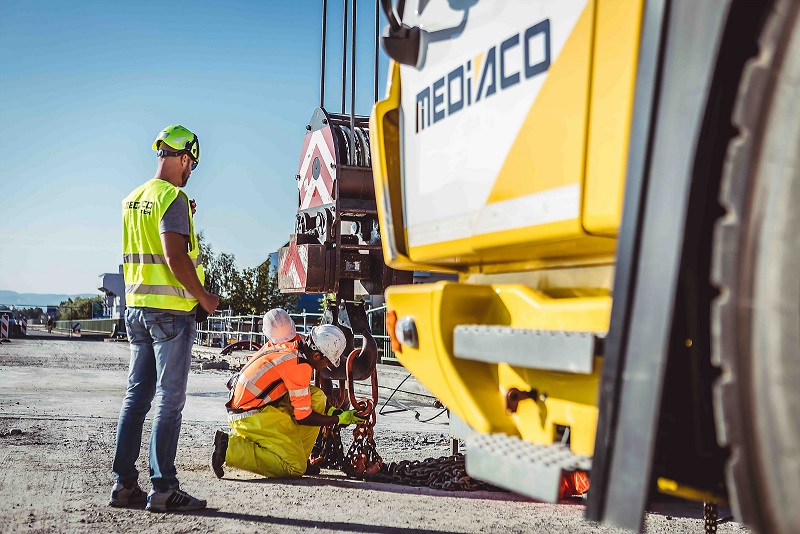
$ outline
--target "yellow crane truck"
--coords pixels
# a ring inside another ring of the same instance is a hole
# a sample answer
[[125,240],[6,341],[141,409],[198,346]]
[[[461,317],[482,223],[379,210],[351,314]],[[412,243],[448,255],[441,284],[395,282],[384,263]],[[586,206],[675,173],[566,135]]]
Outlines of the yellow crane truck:
[[467,444],[467,470],[472,476],[532,497],[553,500],[563,472],[586,470],[591,474],[586,517],[638,530],[654,491],[705,502],[729,502],[737,519],[761,532],[797,532],[800,527],[800,318],[800,30],[800,3],[792,0],[412,0],[380,0],[389,23],[381,39],[391,61],[385,98],[376,103],[369,121],[369,141],[383,257],[391,269],[458,272],[459,282],[391,286],[385,292],[397,358],[474,432]]

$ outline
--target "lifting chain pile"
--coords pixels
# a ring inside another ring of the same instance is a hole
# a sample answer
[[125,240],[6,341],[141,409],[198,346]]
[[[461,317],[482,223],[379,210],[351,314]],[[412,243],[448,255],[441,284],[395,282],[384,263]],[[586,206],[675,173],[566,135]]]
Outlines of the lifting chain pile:
[[[350,357],[347,363],[347,380],[349,399],[358,415],[366,419],[353,430],[353,442],[345,456],[343,452],[339,424],[323,427],[313,448],[310,461],[314,465],[330,469],[341,469],[347,476],[366,480],[420,487],[428,486],[435,489],[455,491],[497,490],[493,486],[473,479],[467,475],[465,467],[465,458],[463,454],[439,458],[431,458],[421,461],[402,461],[385,464],[377,450],[374,438],[374,429],[376,422],[375,408],[378,402],[377,371],[373,370],[371,378],[372,398],[356,399],[353,388],[352,367],[355,358]],[[332,401],[336,407],[342,408],[344,399],[337,396]],[[339,391],[343,390],[341,381]]]
[[374,428],[376,421],[376,417],[373,404],[373,410],[367,417],[365,422],[356,426],[353,432],[353,442],[347,453],[343,470],[348,476],[354,477],[371,478],[380,473],[383,465],[383,460],[377,451],[374,439]]
[[311,463],[322,468],[331,469],[342,469],[344,466],[344,459],[343,446],[340,433],[341,429],[340,425],[322,426],[322,428],[312,449],[311,458]]
[[472,479],[466,472],[464,454],[458,454],[453,456],[414,461],[405,460],[386,464],[378,452],[374,439],[375,414],[374,409],[363,424],[357,425],[353,432],[353,442],[345,456],[343,452],[339,425],[323,427],[312,452],[312,463],[328,469],[341,469],[347,476],[372,481],[397,484],[415,487],[426,487],[450,491],[460,491],[497,490],[494,486]]
[[428,487],[436,489],[451,491],[462,491],[497,490],[493,486],[473,479],[466,473],[465,464],[465,457],[462,453],[453,456],[437,458],[431,458],[421,461],[401,461],[383,465],[379,474],[373,477],[363,477],[369,480],[399,484],[417,487]]

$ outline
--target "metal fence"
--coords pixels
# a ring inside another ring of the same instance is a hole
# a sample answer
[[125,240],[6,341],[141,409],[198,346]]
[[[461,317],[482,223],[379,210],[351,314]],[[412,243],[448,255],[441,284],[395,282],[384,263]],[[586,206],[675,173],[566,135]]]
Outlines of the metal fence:
[[[233,342],[250,340],[261,344],[265,343],[266,339],[262,331],[263,315],[234,315],[229,311],[217,311],[204,322],[198,324],[195,343],[199,345],[222,347]],[[322,313],[312,313],[304,311],[299,314],[290,314],[295,322],[299,333],[305,333],[313,326],[317,324],[322,316]]]
[[367,314],[371,331],[377,343],[381,363],[396,365],[401,365],[391,347],[391,341],[386,328],[385,317],[386,319],[386,305],[367,310]]
[[124,332],[124,324],[121,319],[76,319],[72,320],[61,320],[55,321],[55,330],[71,331],[72,327],[75,323],[79,323],[81,332],[104,333],[111,335],[115,326]]
[[[253,341],[263,345],[267,340],[262,331],[263,315],[234,315],[229,311],[217,311],[204,322],[198,324],[195,344],[212,347],[223,347],[231,343],[241,341]],[[385,318],[386,306],[377,307],[366,311],[373,336],[378,344],[380,363],[400,365],[392,350],[389,337],[386,333]],[[318,324],[322,317],[321,313],[304,312],[290,314],[297,325],[298,333],[304,334],[309,332],[312,327]],[[355,338],[355,347],[359,348],[364,338],[358,334]]]

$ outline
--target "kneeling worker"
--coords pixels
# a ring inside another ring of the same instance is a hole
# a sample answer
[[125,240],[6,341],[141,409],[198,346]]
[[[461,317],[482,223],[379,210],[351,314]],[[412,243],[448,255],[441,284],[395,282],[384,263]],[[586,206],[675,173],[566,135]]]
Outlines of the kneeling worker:
[[363,422],[352,410],[342,412],[337,415],[326,415],[327,401],[325,394],[318,388],[310,386],[313,370],[320,371],[329,366],[338,366],[346,344],[345,336],[339,328],[332,325],[315,326],[304,339],[297,334],[295,325],[288,313],[281,309],[272,309],[264,317],[264,332],[270,342],[251,357],[241,371],[229,380],[230,397],[226,404],[231,433],[216,431],[211,466],[218,479],[224,475],[223,465],[249,471],[270,478],[298,477],[316,470],[307,462],[321,426],[336,424],[345,425]]

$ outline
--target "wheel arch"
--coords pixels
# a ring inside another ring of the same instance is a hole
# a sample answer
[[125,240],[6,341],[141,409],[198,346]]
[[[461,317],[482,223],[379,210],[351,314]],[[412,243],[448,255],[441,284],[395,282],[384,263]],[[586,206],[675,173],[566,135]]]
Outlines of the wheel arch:
[[[663,443],[662,417],[665,403],[675,386],[667,380],[670,358],[675,357],[677,325],[687,321],[685,308],[676,306],[686,294],[686,270],[710,270],[710,238],[714,222],[722,212],[716,200],[727,143],[738,132],[729,122],[739,80],[747,60],[758,51],[754,44],[763,18],[754,15],[755,6],[770,8],[768,4],[734,0],[712,3],[693,3],[664,0],[647,2],[642,39],[632,139],[629,153],[622,226],[618,248],[611,326],[606,346],[598,428],[587,517],[632,529],[641,529],[654,473],[654,464],[659,442]],[[709,288],[704,300],[706,307],[715,295],[706,275],[694,273]],[[698,207],[711,207],[711,213],[698,212]],[[710,367],[710,349],[703,356]],[[713,376],[701,378],[708,385]]]

